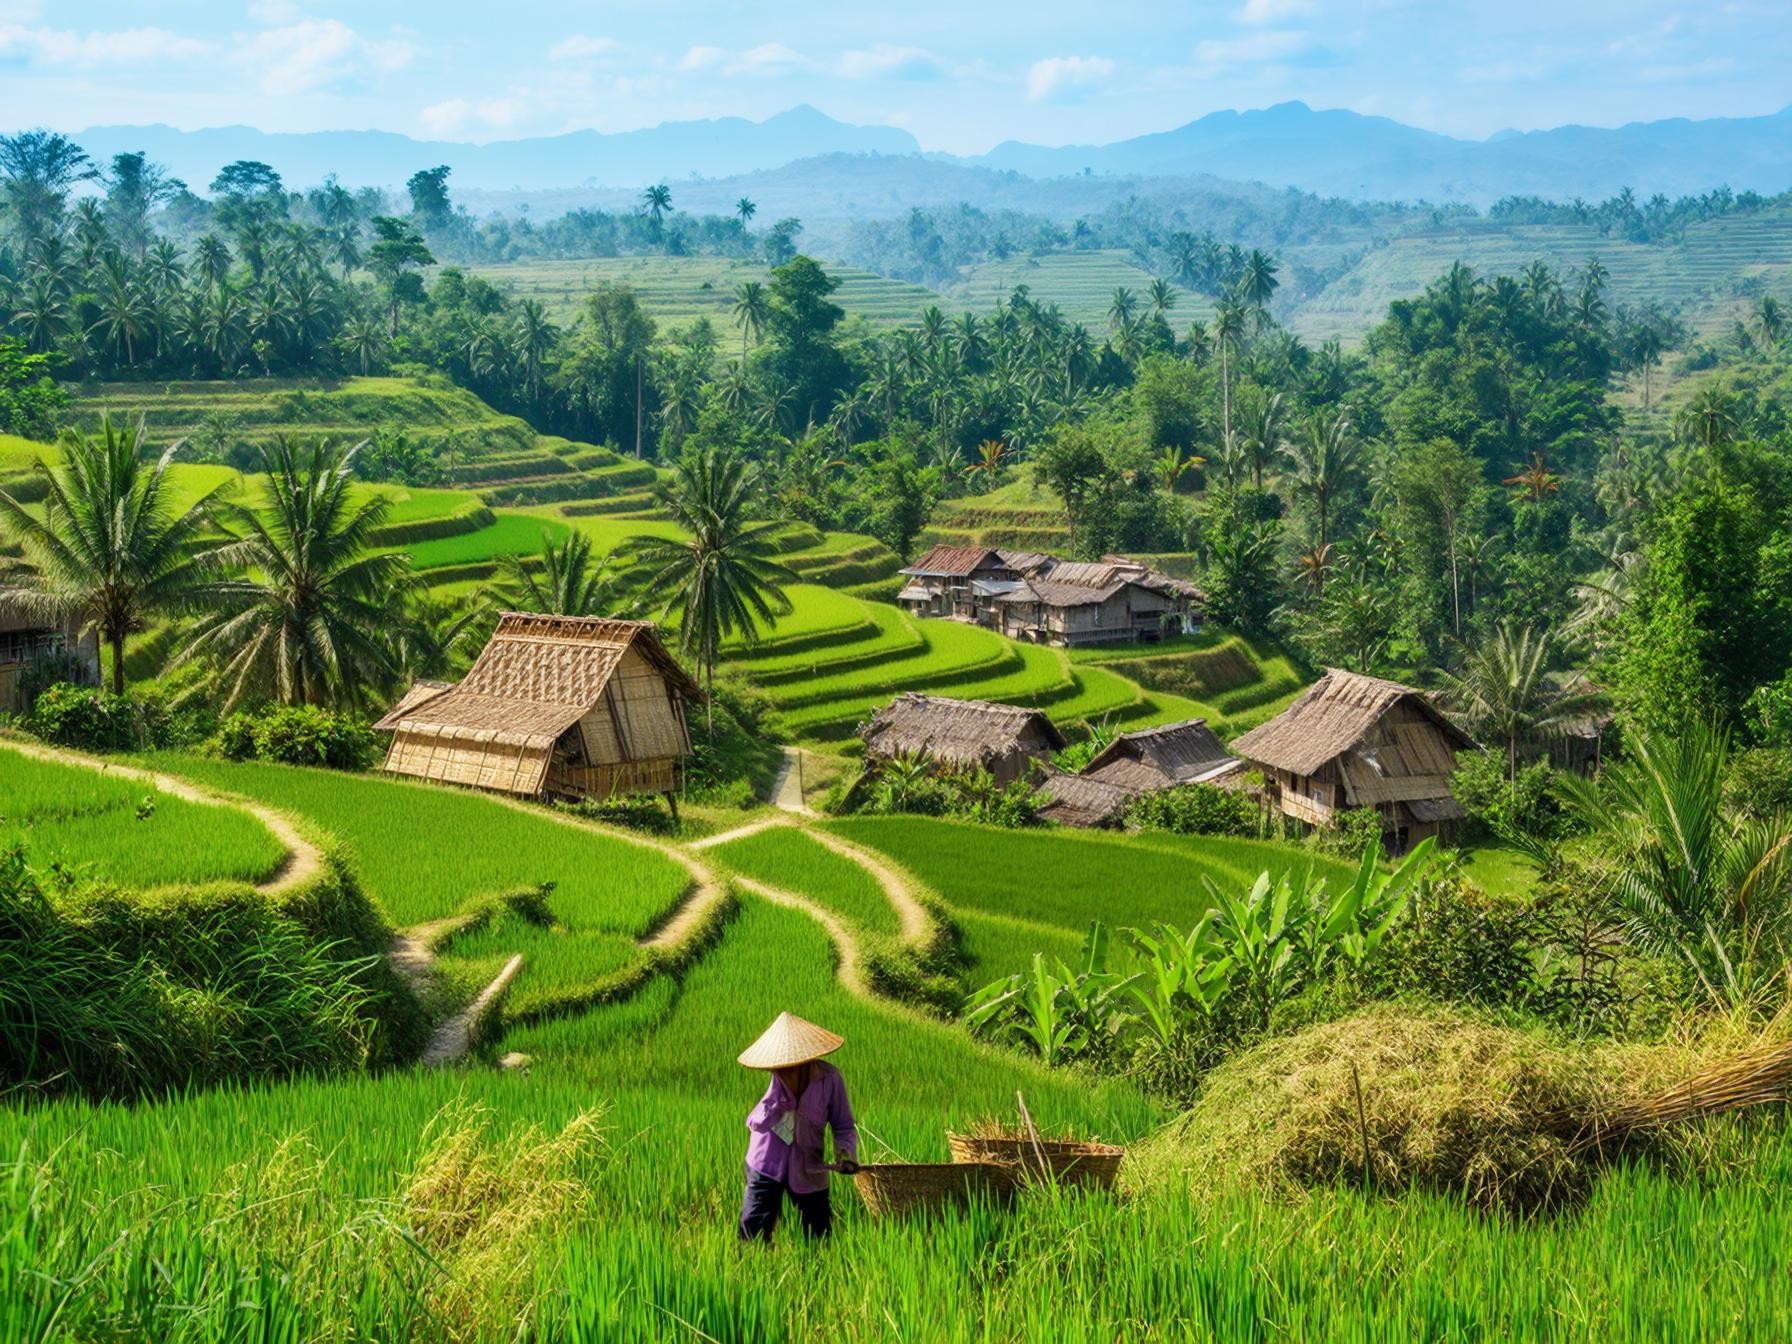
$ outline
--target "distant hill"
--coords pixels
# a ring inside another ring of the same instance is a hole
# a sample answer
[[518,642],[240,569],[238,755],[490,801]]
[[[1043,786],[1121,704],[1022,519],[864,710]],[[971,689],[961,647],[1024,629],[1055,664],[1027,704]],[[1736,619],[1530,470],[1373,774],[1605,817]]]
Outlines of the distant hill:
[[1292,101],[1255,111],[1213,113],[1175,129],[1097,146],[1046,147],[1010,141],[971,159],[928,154],[906,130],[842,123],[805,104],[758,123],[741,118],[680,122],[615,135],[588,131],[475,146],[367,130],[274,135],[242,126],[186,132],[162,125],[91,128],[74,137],[97,159],[125,150],[144,150],[201,190],[225,162],[245,157],[272,163],[293,185],[313,185],[333,171],[346,184],[397,186],[418,168],[448,163],[456,196],[497,209],[527,200],[535,210],[630,202],[643,184],[663,180],[684,188],[674,195],[681,209],[727,210],[737,189],[748,190],[767,213],[797,213],[811,220],[899,214],[910,208],[968,201],[982,208],[1017,208],[1067,216],[1097,209],[1128,194],[1162,196],[1161,179],[1177,179],[1178,190],[1243,192],[1250,183],[1360,201],[1460,202],[1483,206],[1509,194],[1599,200],[1629,186],[1640,196],[1697,194],[1722,185],[1774,194],[1792,187],[1792,108],[1763,117],[1655,121],[1608,129],[1574,126],[1469,141],[1346,110],[1316,110]]
[[454,191],[565,188],[583,185],[635,189],[652,182],[751,172],[813,156],[837,153],[916,154],[920,147],[908,132],[893,128],[857,126],[832,119],[811,106],[802,105],[759,122],[736,117],[662,124],[653,128],[610,134],[590,130],[480,145],[420,140],[387,131],[269,133],[241,125],[187,132],[166,125],[94,127],[73,136],[97,160],[125,151],[145,151],[201,192],[225,163],[246,158],[272,164],[292,186],[313,186],[332,173],[348,185],[400,186],[417,169],[447,163],[453,170]]
[[1673,119],[1608,129],[1576,126],[1524,133],[1504,133],[1484,141],[1459,140],[1382,118],[1288,102],[1257,111],[1213,113],[1179,128],[1099,146],[1044,147],[1008,141],[972,162],[1040,177],[1080,174],[1180,175],[1202,173],[1360,200],[1425,200],[1482,205],[1511,194],[1598,200],[1629,186],[1640,196],[1697,194],[1720,185],[1775,194],[1792,186],[1792,108],[1754,118]]

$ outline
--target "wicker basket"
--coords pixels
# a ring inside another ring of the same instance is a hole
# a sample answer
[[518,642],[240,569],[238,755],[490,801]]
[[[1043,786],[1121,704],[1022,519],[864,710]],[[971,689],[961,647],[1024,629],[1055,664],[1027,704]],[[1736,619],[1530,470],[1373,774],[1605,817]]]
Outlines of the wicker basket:
[[967,1164],[996,1162],[1008,1166],[1025,1178],[1038,1179],[1043,1173],[1059,1184],[1110,1189],[1114,1187],[1126,1149],[1102,1143],[1059,1140],[1033,1140],[1028,1137],[975,1137],[948,1133],[948,1143],[955,1162]]
[[929,1164],[872,1164],[860,1166],[853,1178],[856,1189],[874,1216],[899,1215],[970,1203],[975,1197],[1002,1204],[1013,1196],[1015,1182],[1013,1169],[1000,1163],[977,1161]]

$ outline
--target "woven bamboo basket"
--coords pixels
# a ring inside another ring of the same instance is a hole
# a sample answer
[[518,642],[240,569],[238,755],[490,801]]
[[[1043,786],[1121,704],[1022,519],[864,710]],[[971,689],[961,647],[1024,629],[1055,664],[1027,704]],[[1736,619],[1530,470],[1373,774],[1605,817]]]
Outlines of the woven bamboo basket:
[[996,1162],[1011,1168],[1024,1178],[1039,1179],[1042,1175],[1059,1184],[1111,1189],[1115,1184],[1126,1149],[1104,1143],[1063,1140],[1036,1140],[1022,1136],[971,1136],[948,1133],[948,1144],[955,1162],[966,1164]]
[[951,1205],[966,1205],[976,1197],[1000,1204],[1010,1199],[1014,1190],[1014,1171],[1003,1164],[990,1162],[926,1164],[891,1163],[862,1165],[853,1176],[854,1184],[869,1211],[877,1217],[928,1211]]

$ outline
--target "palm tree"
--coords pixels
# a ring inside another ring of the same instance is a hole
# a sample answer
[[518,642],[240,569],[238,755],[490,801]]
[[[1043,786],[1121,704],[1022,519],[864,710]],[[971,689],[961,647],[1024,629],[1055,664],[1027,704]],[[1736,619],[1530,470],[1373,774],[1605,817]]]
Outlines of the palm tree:
[[1211,334],[1220,354],[1222,379],[1222,401],[1223,405],[1222,432],[1223,438],[1229,440],[1232,435],[1231,404],[1229,372],[1229,354],[1234,352],[1245,331],[1245,311],[1237,302],[1229,298],[1222,301],[1215,312]]
[[1559,492],[1560,478],[1548,469],[1541,453],[1533,453],[1532,462],[1512,477],[1504,478],[1502,484],[1514,487],[1520,493],[1526,496],[1534,503],[1540,503],[1551,494]]
[[1239,282],[1239,297],[1262,317],[1275,291],[1279,286],[1277,262],[1261,250],[1253,249],[1244,263]]
[[756,203],[746,196],[743,196],[736,201],[735,212],[740,219],[743,232],[746,230],[752,218],[756,215],[757,209]]
[[1113,293],[1108,314],[1110,328],[1116,330],[1123,329],[1130,324],[1137,312],[1138,302],[1136,295],[1128,287],[1117,287]]
[[517,610],[561,616],[597,616],[613,614],[616,596],[610,556],[593,564],[591,538],[575,531],[557,543],[544,531],[539,570],[522,556],[508,555],[499,560],[499,572],[503,580],[503,600]]
[[488,603],[480,601],[463,608],[425,600],[400,624],[394,661],[410,679],[449,677],[463,662],[460,654],[491,609]]
[[1762,344],[1770,348],[1777,346],[1784,337],[1787,329],[1787,321],[1784,310],[1776,298],[1770,295],[1761,295],[1755,311],[1756,328]]
[[1287,446],[1284,436],[1282,415],[1283,393],[1277,392],[1265,397],[1246,427],[1243,436],[1244,451],[1251,468],[1254,488],[1262,490],[1264,469],[1275,463]]
[[1330,420],[1315,415],[1306,438],[1289,444],[1290,480],[1293,494],[1312,500],[1317,519],[1319,548],[1325,549],[1330,542],[1329,523],[1331,506],[1338,493],[1345,488],[1358,472],[1361,448],[1351,436],[1348,417],[1341,412]]
[[534,299],[525,299],[520,304],[514,333],[516,362],[521,369],[531,401],[539,401],[543,374],[548,356],[554,348],[559,338],[558,329],[548,318],[542,305]]
[[660,236],[663,225],[663,216],[671,207],[672,199],[669,187],[664,182],[646,187],[641,194],[641,200],[652,221],[652,232],[656,239]]
[[1152,463],[1160,484],[1167,494],[1174,494],[1183,477],[1192,469],[1205,464],[1205,457],[1191,453],[1181,445],[1170,444],[1165,446]]
[[1605,863],[1602,882],[1633,944],[1679,961],[1719,1007],[1754,1007],[1758,999],[1782,987],[1792,943],[1792,824],[1782,817],[1770,822],[1748,820],[1725,807],[1723,785],[1729,769],[1730,741],[1721,728],[1695,721],[1670,734],[1642,736],[1628,744],[1628,758],[1593,780],[1564,774],[1557,779],[1558,791],[1592,828]]
[[357,499],[351,470],[358,447],[343,453],[323,441],[306,450],[284,436],[261,451],[266,478],[262,509],[229,506],[224,520],[239,539],[220,549],[218,559],[238,570],[242,577],[219,585],[219,609],[201,619],[178,662],[201,660],[213,663],[226,687],[225,705],[235,705],[246,693],[265,694],[287,704],[364,703],[378,695],[394,669],[394,650],[381,633],[388,628],[395,589],[410,564],[405,553],[370,551],[373,534],[389,513],[392,500],[380,494]]
[[1554,643],[1547,632],[1501,623],[1494,638],[1470,653],[1459,672],[1444,672],[1448,697],[1473,734],[1505,742],[1509,779],[1516,779],[1520,743],[1586,712],[1599,698],[1591,691],[1566,690],[1551,680],[1548,671]]
[[1699,444],[1709,453],[1733,441],[1740,428],[1733,399],[1722,389],[1707,384],[1685,407],[1677,418],[1676,427],[1683,441]]
[[976,448],[977,458],[966,470],[966,476],[980,476],[985,491],[994,489],[1004,468],[1012,455],[1008,448],[1002,441],[992,439],[980,443]]
[[[646,590],[650,601],[662,602],[664,615],[678,615],[680,651],[699,660],[706,691],[713,696],[714,671],[724,640],[737,632],[750,643],[757,640],[761,623],[769,623],[791,607],[782,587],[798,577],[776,559],[778,522],[750,520],[759,502],[762,472],[756,464],[712,446],[683,456],[657,492],[662,505],[686,536],[676,540],[650,536],[633,538],[628,545],[647,574]],[[708,714],[713,736],[713,699]]]
[[1320,596],[1323,592],[1326,578],[1334,567],[1334,548],[1330,542],[1324,542],[1296,556],[1296,576],[1310,588],[1315,597]]
[[198,549],[222,485],[177,513],[167,472],[181,444],[171,445],[152,466],[143,460],[144,424],[118,432],[108,416],[95,436],[64,436],[61,466],[36,465],[47,491],[41,519],[5,491],[0,491],[0,521],[24,550],[33,571],[10,582],[6,595],[51,619],[74,619],[96,630],[112,654],[112,690],[123,694],[125,637],[146,627],[150,616],[187,610],[207,599],[210,559]]
[[355,361],[364,376],[380,363],[386,348],[386,337],[383,322],[369,314],[362,314],[350,319],[344,326],[338,340],[338,344],[344,355]]
[[769,296],[763,283],[759,281],[746,281],[736,287],[733,315],[742,332],[742,366],[747,358],[749,337],[757,343],[770,317]]
[[1169,311],[1174,308],[1178,299],[1177,290],[1162,278],[1153,280],[1149,288],[1149,301],[1153,315],[1160,318],[1165,318]]

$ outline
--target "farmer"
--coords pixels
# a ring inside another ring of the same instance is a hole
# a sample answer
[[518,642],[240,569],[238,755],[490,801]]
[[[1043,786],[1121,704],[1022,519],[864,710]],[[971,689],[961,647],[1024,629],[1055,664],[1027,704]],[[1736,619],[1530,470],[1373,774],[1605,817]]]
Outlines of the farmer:
[[[784,1011],[737,1059],[744,1067],[771,1072],[767,1091],[747,1118],[749,1141],[745,1164],[745,1188],[739,1231],[741,1241],[770,1240],[788,1195],[809,1237],[826,1237],[832,1228],[828,1183],[830,1169],[849,1175],[856,1171],[857,1134],[841,1073],[820,1058],[840,1048],[844,1038]],[[830,1168],[825,1159],[824,1129],[831,1127],[837,1160]]]

